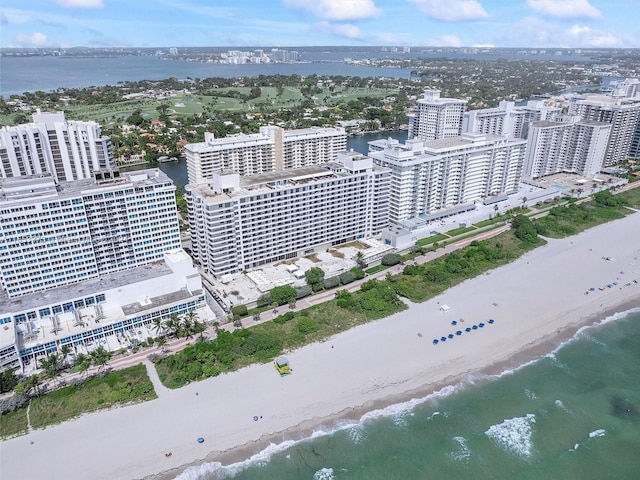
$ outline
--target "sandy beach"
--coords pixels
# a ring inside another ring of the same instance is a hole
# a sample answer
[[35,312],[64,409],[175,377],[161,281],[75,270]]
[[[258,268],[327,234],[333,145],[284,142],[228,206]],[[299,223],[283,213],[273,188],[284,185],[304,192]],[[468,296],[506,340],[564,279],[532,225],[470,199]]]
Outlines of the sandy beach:
[[[199,464],[205,459],[230,459],[235,451],[254,452],[270,441],[281,442],[323,424],[328,426],[338,415],[357,419],[364,410],[426,394],[478,371],[500,371],[539,355],[541,348],[549,351],[578,328],[600,319],[607,314],[640,306],[640,273],[640,213],[603,225],[576,236],[550,242],[508,265],[468,281],[427,302],[410,306],[409,310],[351,330],[288,354],[294,373],[281,379],[271,364],[254,366],[174,390],[159,390],[157,400],[94,414],[0,443],[0,477],[7,480],[50,479],[138,479],[165,475],[172,479],[190,464]],[[481,322],[487,325],[434,346],[433,340]],[[446,313],[439,309],[443,304],[450,306]]]

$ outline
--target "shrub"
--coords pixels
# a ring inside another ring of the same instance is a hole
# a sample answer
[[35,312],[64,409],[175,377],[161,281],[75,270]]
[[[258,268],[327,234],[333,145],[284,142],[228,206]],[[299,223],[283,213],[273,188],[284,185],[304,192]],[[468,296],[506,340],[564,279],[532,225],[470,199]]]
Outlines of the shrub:
[[346,309],[353,307],[355,304],[354,299],[352,293],[346,290],[338,290],[335,295],[336,297],[336,302],[339,307]]
[[301,299],[311,294],[312,293],[312,289],[310,286],[306,285],[301,287],[296,290],[296,300]]
[[259,297],[258,298],[256,302],[258,308],[267,306],[271,304],[272,302],[271,294],[270,292],[266,292]]
[[354,281],[355,277],[353,273],[349,271],[343,273],[339,276],[340,282],[344,285],[345,285]]
[[321,283],[324,279],[325,273],[321,268],[317,267],[313,267],[305,272],[305,277],[308,284],[313,286],[314,284]]
[[319,330],[319,326],[317,322],[313,319],[308,317],[302,317],[298,320],[297,327],[299,332],[306,335],[307,334],[314,333]]
[[287,312],[273,319],[273,322],[277,324],[283,324],[291,320],[295,317],[295,313],[293,312]]
[[340,277],[335,276],[337,277],[332,277],[324,279],[323,284],[325,289],[330,289],[336,287],[340,285]]
[[401,257],[397,254],[389,253],[391,254],[388,254],[384,255],[381,261],[382,265],[389,266],[397,265],[397,264],[401,262]]
[[359,267],[353,267],[350,271],[354,276],[356,280],[359,280],[365,278],[366,275],[363,269]]
[[313,292],[317,292],[322,290],[324,289],[324,285],[322,282],[319,282],[311,284],[311,287]]
[[4,414],[9,412],[14,411],[25,406],[29,401],[29,396],[25,394],[20,395],[16,394],[11,397],[0,399],[0,415],[4,415]]
[[236,317],[243,317],[247,315],[248,315],[248,310],[246,306],[247,305],[237,305],[232,307],[232,314]]

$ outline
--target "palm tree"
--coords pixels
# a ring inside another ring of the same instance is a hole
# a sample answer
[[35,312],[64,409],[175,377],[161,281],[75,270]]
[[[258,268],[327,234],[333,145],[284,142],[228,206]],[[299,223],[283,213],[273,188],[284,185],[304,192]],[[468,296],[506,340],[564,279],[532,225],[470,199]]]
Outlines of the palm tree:
[[216,321],[214,321],[213,324],[212,324],[216,333],[217,334],[219,330],[220,326],[220,322]]
[[94,364],[99,367],[99,370],[102,370],[108,363],[111,358],[111,353],[103,348],[105,347],[100,346],[91,352],[91,357]]
[[44,371],[45,377],[50,380],[54,380],[58,374],[60,369],[61,363],[60,359],[56,353],[52,353],[46,358],[40,360],[39,365]]
[[183,320],[183,325],[185,333],[187,338],[191,338],[194,333],[202,333],[197,331],[196,330],[196,324],[200,323],[196,312],[193,310],[184,315]]
[[203,335],[203,334],[206,329],[206,324],[196,319],[194,322],[192,329],[193,333],[198,334],[200,335],[198,340],[202,341],[204,340]]
[[164,348],[167,342],[166,338],[163,336],[158,338],[157,337],[156,342],[159,348],[160,348],[162,353],[166,352],[165,351],[165,348]]
[[175,312],[170,314],[169,319],[166,320],[165,324],[165,328],[168,330],[169,334],[177,336],[180,329],[181,323],[180,319],[177,313]]
[[60,354],[62,357],[62,363],[64,364],[64,368],[68,368],[69,364],[68,363],[68,357],[71,352],[71,347],[67,344],[68,345],[63,345],[60,350]]
[[157,337],[159,335],[160,331],[162,331],[164,327],[163,323],[163,319],[159,317],[157,317],[152,319],[152,328],[155,332]]
[[356,254],[356,262],[358,266],[362,269],[366,268],[366,263],[364,259],[364,254],[360,251],[359,250]]

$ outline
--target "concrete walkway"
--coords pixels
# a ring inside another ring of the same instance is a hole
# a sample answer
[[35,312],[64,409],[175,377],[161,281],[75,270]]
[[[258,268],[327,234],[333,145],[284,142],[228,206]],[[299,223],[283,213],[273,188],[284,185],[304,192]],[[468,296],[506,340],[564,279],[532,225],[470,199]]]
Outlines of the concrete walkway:
[[168,394],[170,390],[162,384],[159,378],[157,371],[151,361],[145,358],[142,362],[145,366],[147,370],[148,375],[153,385],[155,391],[158,397],[161,398]]

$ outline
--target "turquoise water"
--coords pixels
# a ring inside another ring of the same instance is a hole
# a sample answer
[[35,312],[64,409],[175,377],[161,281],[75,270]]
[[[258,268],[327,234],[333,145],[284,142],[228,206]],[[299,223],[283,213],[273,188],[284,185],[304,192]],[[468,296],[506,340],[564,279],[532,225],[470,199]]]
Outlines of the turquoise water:
[[205,480],[232,478],[240,480],[269,479],[287,480],[464,479],[559,479],[567,480],[640,479],[640,315],[637,311],[614,321],[609,320],[596,327],[585,329],[555,351],[516,370],[494,377],[476,377],[426,398],[392,406],[366,415],[357,423],[319,430],[308,440],[274,445],[247,461],[229,466],[211,463],[184,472],[177,478]]

